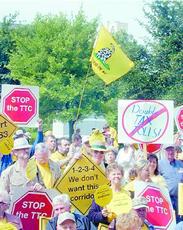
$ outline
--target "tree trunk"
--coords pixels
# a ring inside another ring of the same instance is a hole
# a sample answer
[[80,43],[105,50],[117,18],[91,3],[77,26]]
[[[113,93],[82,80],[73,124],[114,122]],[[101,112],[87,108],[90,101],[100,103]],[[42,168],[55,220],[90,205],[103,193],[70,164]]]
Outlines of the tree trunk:
[[68,122],[69,124],[69,138],[71,142],[72,140],[72,136],[74,132],[74,127],[75,121],[72,121],[72,120]]

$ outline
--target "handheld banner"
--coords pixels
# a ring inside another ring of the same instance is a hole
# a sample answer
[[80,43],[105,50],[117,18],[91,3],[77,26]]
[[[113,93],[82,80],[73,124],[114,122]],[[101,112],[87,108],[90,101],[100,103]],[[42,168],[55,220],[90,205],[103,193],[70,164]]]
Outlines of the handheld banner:
[[59,180],[55,186],[55,189],[61,193],[65,193],[69,195],[72,205],[79,210],[82,214],[86,214],[90,207],[92,203],[92,199],[94,198],[94,192],[98,189],[100,185],[109,184],[109,182],[100,166],[95,165],[95,163],[87,156],[83,154],[82,158],[76,161],[63,176]]
[[138,143],[142,143],[146,144],[150,143],[167,144],[173,143],[173,101],[168,101],[162,100],[164,101],[146,100],[118,100],[118,143],[131,143],[129,144]]
[[35,86],[31,86],[13,85],[3,84],[2,86],[1,99],[2,99],[1,108],[2,113],[8,117],[12,121],[20,126],[29,127],[35,127],[37,126],[37,122],[39,115],[39,87]]

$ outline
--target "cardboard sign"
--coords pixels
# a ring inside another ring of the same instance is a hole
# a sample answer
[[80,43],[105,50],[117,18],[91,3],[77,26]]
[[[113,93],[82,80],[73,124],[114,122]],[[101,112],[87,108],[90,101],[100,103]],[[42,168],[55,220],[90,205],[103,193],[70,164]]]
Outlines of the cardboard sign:
[[26,230],[35,229],[39,229],[39,217],[41,216],[48,217],[52,216],[52,212],[53,210],[51,200],[47,194],[48,193],[38,192],[28,192],[16,200],[13,204],[12,210],[12,214],[20,217],[21,220],[23,225],[23,229]]
[[30,127],[36,127],[39,113],[39,87],[35,86],[31,86],[13,85],[4,84],[2,86],[1,99],[2,97],[1,110],[3,114],[4,114],[15,123],[19,125],[19,126]]
[[173,101],[164,101],[142,100],[119,100],[118,103],[118,143],[148,143],[169,144],[173,144]]
[[64,177],[60,178],[55,187],[60,193],[65,193],[69,195],[71,203],[83,214],[87,214],[86,213],[89,209],[92,203],[92,199],[94,198],[94,192],[98,189],[100,185],[108,184],[109,182],[100,166],[95,165],[95,164],[88,156],[84,155],[83,155],[81,159],[77,160],[63,176]]
[[2,153],[4,155],[10,154],[13,148],[14,142],[13,138],[11,137],[6,137],[8,138],[4,138],[0,143],[0,153]]
[[147,199],[148,203],[148,207],[146,219],[156,228],[154,229],[161,229],[170,230],[175,229],[175,220],[173,216],[173,210],[168,191],[167,189],[161,188],[161,189],[153,183],[137,182],[133,185],[135,185],[135,197],[142,196],[143,196]]
[[0,114],[0,142],[5,138],[13,136],[14,132],[16,131],[17,127],[15,124],[2,114]]
[[94,197],[95,201],[99,206],[104,207],[108,204],[109,204],[112,199],[112,190],[109,185],[103,185],[99,187],[95,192]]

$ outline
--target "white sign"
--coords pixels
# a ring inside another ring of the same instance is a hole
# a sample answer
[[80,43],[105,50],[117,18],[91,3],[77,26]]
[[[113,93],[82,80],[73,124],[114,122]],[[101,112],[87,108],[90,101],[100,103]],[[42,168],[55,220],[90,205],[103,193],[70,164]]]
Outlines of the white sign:
[[146,100],[118,100],[118,143],[148,143],[169,144],[173,144],[173,112],[174,110],[173,105],[173,101],[168,101],[162,100],[164,101]]
[[52,127],[53,135],[57,138],[62,138],[64,135],[64,123],[60,121],[56,120],[54,120],[53,123]]
[[19,126],[26,127],[37,127],[37,122],[39,115],[39,87],[35,86],[31,86],[13,85],[4,84],[3,86],[2,84],[1,103],[1,109],[2,113],[6,116],[12,121]]

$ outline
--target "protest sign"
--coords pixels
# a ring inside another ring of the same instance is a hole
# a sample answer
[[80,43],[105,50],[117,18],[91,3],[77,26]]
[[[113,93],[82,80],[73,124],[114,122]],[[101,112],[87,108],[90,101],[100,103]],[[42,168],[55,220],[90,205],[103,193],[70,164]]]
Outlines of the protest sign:
[[161,229],[170,230],[175,229],[175,220],[173,216],[173,210],[168,192],[169,191],[161,187],[161,189],[153,183],[137,182],[133,185],[135,185],[135,197],[142,196],[143,196],[147,199],[148,203],[147,214],[146,218],[155,228],[156,229]]
[[48,221],[52,218],[43,217],[45,216],[40,216],[39,219],[39,230],[46,230],[46,228]]
[[12,210],[12,214],[20,217],[21,220],[23,225],[23,229],[26,230],[30,230],[30,225],[32,229],[39,229],[39,217],[42,216],[47,217],[51,217],[52,215],[52,205],[51,200],[47,193],[39,192],[27,192],[13,203]]
[[98,166],[87,156],[83,154],[82,158],[76,161],[63,176],[64,177],[60,178],[55,187],[60,193],[67,193],[70,197],[71,202],[75,208],[76,207],[82,214],[85,214],[91,206],[92,200],[94,197],[94,192],[98,189],[100,185],[108,184],[109,182],[105,175],[104,171]]
[[94,196],[95,201],[99,206],[104,207],[108,204],[109,204],[112,198],[112,190],[109,185],[103,185],[101,186],[95,191]]
[[118,103],[118,143],[149,143],[168,144],[173,143],[173,101],[165,101],[143,100],[119,100]]
[[179,215],[183,215],[183,183],[179,183],[178,188],[178,211]]
[[0,153],[2,153],[4,155],[10,154],[12,151],[14,143],[14,141],[12,137],[8,137],[4,138],[1,142],[0,140]]
[[2,114],[0,114],[0,141],[2,141],[2,139],[9,137],[11,137],[14,133],[16,131],[17,127],[14,123],[5,116]]
[[[145,144],[146,146],[146,152],[149,154],[153,154],[157,153],[161,150],[163,145],[159,144]],[[139,146],[142,151],[144,150],[144,144],[140,144]]]
[[4,115],[5,115],[15,123],[19,125],[20,126],[33,127],[37,126],[38,115],[39,105],[39,88],[36,86],[32,86],[12,85],[4,84],[2,86],[1,99],[2,97],[1,110]]
[[12,137],[17,128],[17,126],[11,121],[6,117],[4,115],[0,114],[0,153],[4,154],[8,154],[12,151],[13,145],[13,139]]
[[181,107],[177,107],[175,110],[175,120],[177,128],[180,132],[183,132],[183,106],[179,106]]
[[100,223],[98,227],[98,230],[108,230],[108,225],[107,225]]

